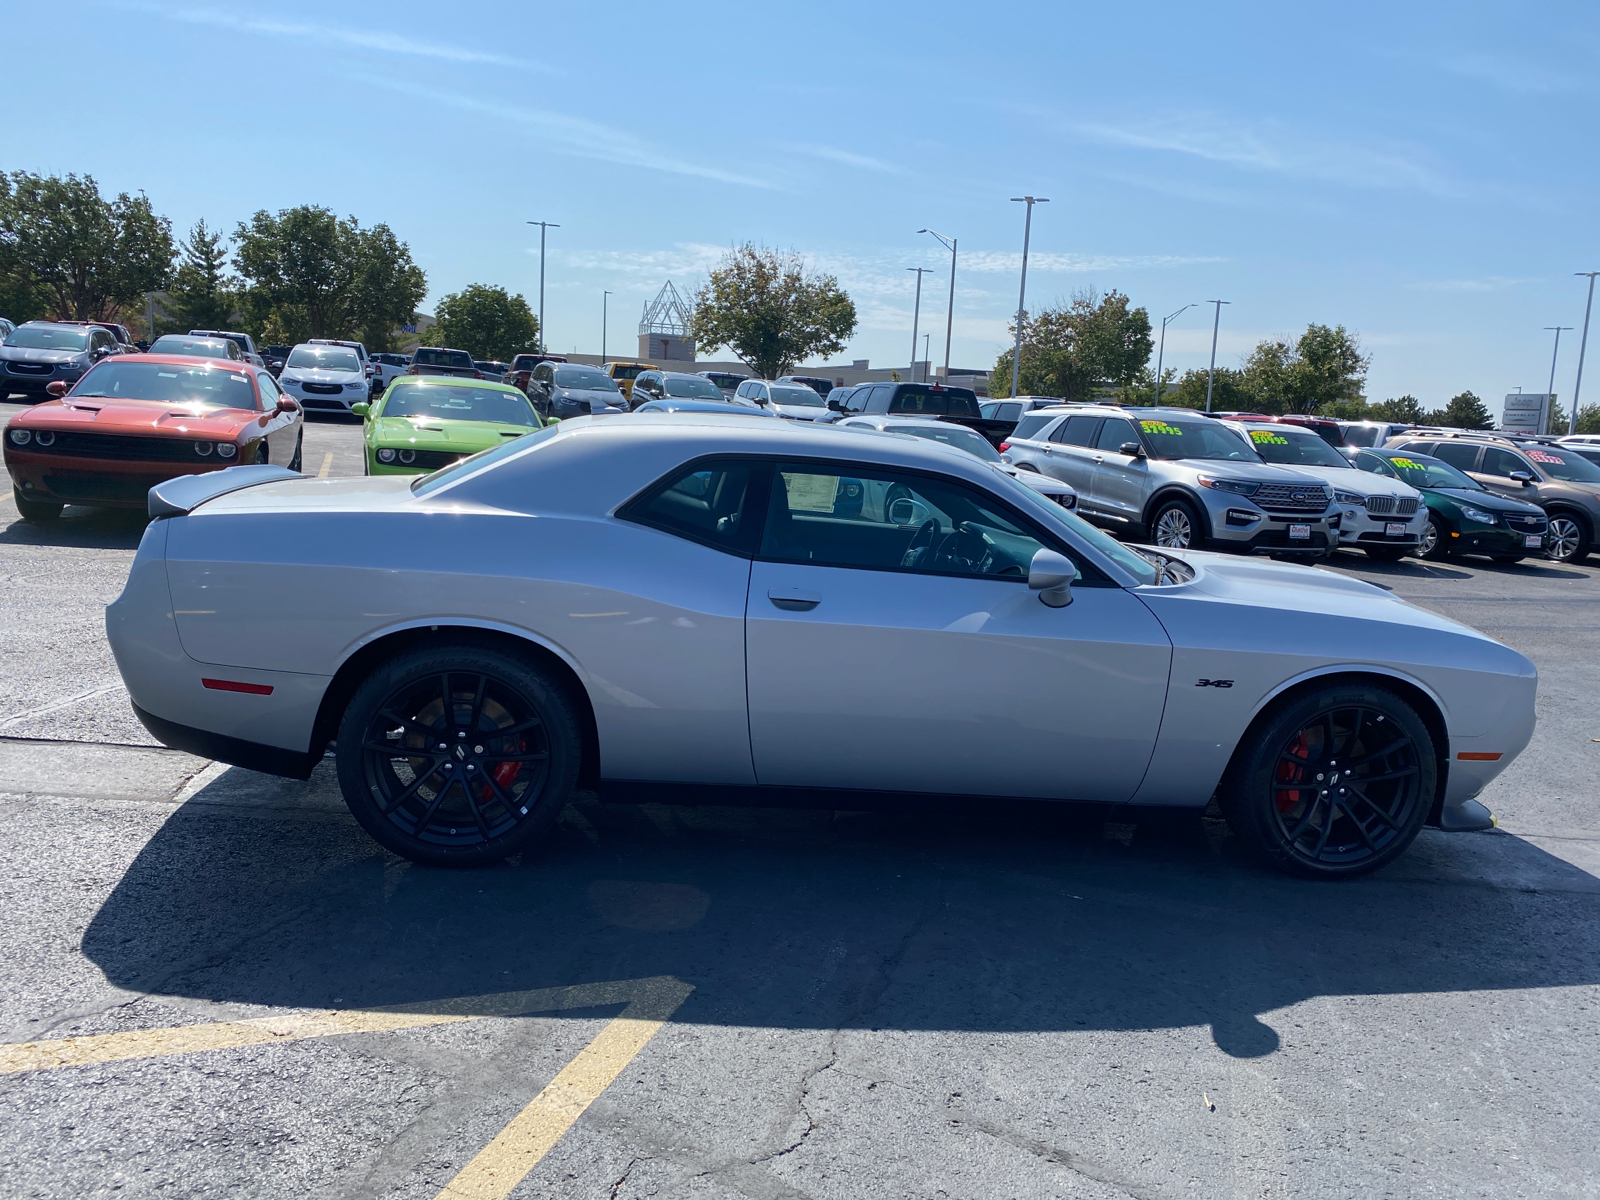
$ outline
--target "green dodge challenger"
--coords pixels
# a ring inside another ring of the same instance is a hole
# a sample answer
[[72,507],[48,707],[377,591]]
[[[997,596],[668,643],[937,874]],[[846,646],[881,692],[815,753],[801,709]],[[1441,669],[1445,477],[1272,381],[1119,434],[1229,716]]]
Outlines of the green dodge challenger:
[[449,465],[462,458],[541,428],[543,423],[524,394],[513,387],[490,381],[441,376],[403,376],[392,383],[382,397],[371,404],[352,404],[352,412],[364,418],[364,464],[368,475],[427,473]]

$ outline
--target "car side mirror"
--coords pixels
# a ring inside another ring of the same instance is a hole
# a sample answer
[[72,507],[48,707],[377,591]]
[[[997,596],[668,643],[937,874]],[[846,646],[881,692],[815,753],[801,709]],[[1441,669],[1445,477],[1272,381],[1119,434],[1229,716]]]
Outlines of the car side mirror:
[[1040,549],[1031,560],[1028,582],[1029,588],[1039,593],[1041,603],[1054,608],[1061,608],[1072,604],[1071,584],[1077,573],[1074,564],[1059,552],[1047,549]]
[[842,400],[829,399],[827,402],[827,408],[832,411],[842,413],[846,411]]
[[277,402],[276,408],[279,413],[290,414],[300,411],[300,406],[293,398],[286,396],[281,396]]
[[366,402],[357,402],[352,404],[350,410],[353,414],[362,417],[364,420],[368,415],[371,408],[370,404]]
[[1509,477],[1513,480],[1521,483],[1525,486],[1533,484],[1533,477],[1531,473],[1524,471],[1514,471],[1509,473]]
[[1125,442],[1119,448],[1119,453],[1136,458],[1140,458],[1145,456],[1145,451],[1140,443],[1132,442]]
[[54,398],[61,398],[65,396],[69,390],[67,382],[58,380],[48,384],[45,390],[47,394]]

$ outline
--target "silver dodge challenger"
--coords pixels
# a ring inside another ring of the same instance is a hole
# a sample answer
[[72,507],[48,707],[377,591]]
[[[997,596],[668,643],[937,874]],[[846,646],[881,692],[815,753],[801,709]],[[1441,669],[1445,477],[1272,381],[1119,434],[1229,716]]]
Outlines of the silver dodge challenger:
[[1514,649],[1356,580],[1298,565],[1124,545],[978,459],[936,442],[733,416],[639,414],[628,419],[577,418],[503,444],[427,476],[316,480],[264,465],[176,479],[151,490],[152,515],[122,596],[107,609],[109,639],[139,718],[166,745],[251,769],[306,779],[332,743],[341,790],[356,819],[386,848],[422,864],[482,864],[529,848],[580,787],[610,798],[713,803],[780,799],[852,808],[888,794],[1202,807],[1215,798],[1239,838],[1271,865],[1311,877],[1338,878],[1373,870],[1400,855],[1425,823],[1466,831],[1493,823],[1476,797],[1530,741],[1537,673]]

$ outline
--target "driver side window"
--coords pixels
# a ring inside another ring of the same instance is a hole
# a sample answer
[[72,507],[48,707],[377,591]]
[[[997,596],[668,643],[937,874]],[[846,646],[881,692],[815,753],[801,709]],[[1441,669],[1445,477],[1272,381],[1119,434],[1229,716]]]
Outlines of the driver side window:
[[781,463],[775,471],[760,552],[762,559],[821,566],[975,576],[1025,581],[1035,552],[1047,547],[1023,521],[986,494],[955,481],[841,465]]

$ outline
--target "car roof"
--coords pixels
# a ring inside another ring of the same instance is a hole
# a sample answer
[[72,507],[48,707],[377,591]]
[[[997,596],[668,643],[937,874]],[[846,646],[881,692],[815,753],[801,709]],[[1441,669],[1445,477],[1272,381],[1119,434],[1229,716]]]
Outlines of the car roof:
[[257,367],[245,359],[222,359],[199,356],[173,354],[164,352],[142,353],[109,357],[104,363],[96,365],[96,369],[106,364],[117,365],[133,363],[147,363],[194,366],[198,365],[234,374],[249,373],[265,373],[265,369]]
[[486,390],[507,391],[520,396],[525,394],[519,389],[502,381],[453,376],[403,375],[396,378],[390,386],[425,387],[473,387]]
[[891,428],[918,427],[936,429],[947,432],[955,428],[966,428],[932,418],[877,414],[856,414],[835,423],[841,427],[861,427],[869,422],[872,427]]

